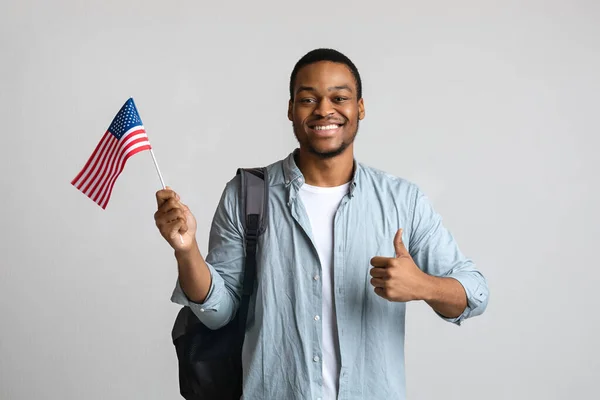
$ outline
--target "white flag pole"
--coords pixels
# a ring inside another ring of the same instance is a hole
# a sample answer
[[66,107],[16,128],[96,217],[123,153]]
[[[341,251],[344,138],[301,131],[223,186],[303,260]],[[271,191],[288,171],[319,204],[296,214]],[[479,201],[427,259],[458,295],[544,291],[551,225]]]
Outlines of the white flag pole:
[[[165,189],[166,187],[165,183],[159,168],[157,163],[156,158],[152,149],[150,149],[150,151],[156,170],[158,175],[161,182],[162,188]],[[182,237],[180,233],[180,240],[183,245],[184,242]]]
[[162,188],[165,189],[166,187],[165,183],[159,168],[153,151],[151,148],[150,151],[154,164],[160,180],[161,182]]

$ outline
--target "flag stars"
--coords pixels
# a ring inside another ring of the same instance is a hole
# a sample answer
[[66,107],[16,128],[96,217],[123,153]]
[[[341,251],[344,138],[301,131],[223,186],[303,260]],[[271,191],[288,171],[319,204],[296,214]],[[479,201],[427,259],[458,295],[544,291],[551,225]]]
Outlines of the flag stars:
[[142,126],[142,121],[132,100],[130,99],[122,108],[113,121],[109,129],[109,130],[115,137],[119,139],[129,130],[137,126]]

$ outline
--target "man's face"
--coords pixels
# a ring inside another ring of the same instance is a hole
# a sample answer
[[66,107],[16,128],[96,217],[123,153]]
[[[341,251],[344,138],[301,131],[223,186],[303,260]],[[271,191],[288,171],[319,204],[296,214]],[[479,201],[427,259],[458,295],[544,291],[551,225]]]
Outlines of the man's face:
[[334,157],[344,152],[353,142],[358,130],[358,121],[364,118],[364,106],[363,99],[357,99],[357,92],[356,83],[351,71],[345,64],[323,61],[302,67],[298,72],[294,87],[294,99],[289,101],[288,117],[292,122],[295,135],[300,144],[301,149],[306,150],[324,159]]

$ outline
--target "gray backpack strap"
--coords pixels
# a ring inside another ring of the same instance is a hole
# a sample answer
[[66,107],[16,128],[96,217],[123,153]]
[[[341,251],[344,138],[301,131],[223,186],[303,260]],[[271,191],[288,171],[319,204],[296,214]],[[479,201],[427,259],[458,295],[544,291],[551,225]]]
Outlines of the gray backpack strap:
[[268,183],[267,170],[264,168],[256,168],[252,169],[238,169],[237,174],[241,175],[242,221],[245,233],[245,243],[246,251],[242,295],[240,303],[239,314],[239,328],[241,332],[240,337],[241,341],[240,346],[243,344],[250,300],[250,298],[253,292],[257,266],[256,254],[258,242],[258,237],[265,231],[267,222],[268,198]]
[[265,231],[267,223],[268,187],[268,180],[266,168],[252,168],[244,169],[240,168],[236,173],[241,176],[241,192],[240,196],[242,203],[242,222],[245,232],[248,233],[249,225],[248,223],[250,218],[258,218],[258,229],[257,236],[259,236]]

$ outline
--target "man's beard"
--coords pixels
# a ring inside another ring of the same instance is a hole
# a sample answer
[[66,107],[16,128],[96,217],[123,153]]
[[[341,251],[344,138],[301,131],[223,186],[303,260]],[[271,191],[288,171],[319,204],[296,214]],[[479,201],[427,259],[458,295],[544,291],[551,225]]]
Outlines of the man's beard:
[[[333,158],[342,154],[354,141],[357,135],[360,122],[357,117],[356,129],[351,138],[347,141],[343,141],[337,149],[323,152],[318,150],[312,146],[309,140],[305,143],[309,152],[319,158],[324,160]],[[294,133],[296,137],[299,142],[295,124],[293,124]]]

